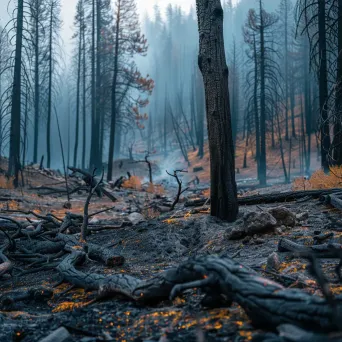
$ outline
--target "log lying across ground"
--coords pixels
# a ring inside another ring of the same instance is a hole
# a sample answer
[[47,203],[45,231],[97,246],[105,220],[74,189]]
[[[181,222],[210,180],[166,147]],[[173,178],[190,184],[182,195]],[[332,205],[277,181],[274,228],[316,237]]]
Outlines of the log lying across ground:
[[342,245],[335,243],[326,243],[317,245],[309,246],[302,245],[288,239],[284,238],[279,240],[278,247],[278,252],[289,252],[296,253],[303,256],[308,255],[313,255],[320,258],[340,258],[342,255]]
[[67,256],[57,268],[64,280],[80,287],[98,290],[99,297],[105,297],[117,294],[122,294],[136,301],[144,303],[164,299],[173,298],[185,290],[192,288],[201,288],[207,297],[221,298],[221,303],[234,301],[243,307],[255,326],[273,329],[282,324],[293,324],[300,327],[321,332],[338,330],[336,314],[342,313],[342,297],[335,297],[335,307],[330,306],[324,298],[308,294],[298,289],[287,289],[277,283],[260,276],[259,274],[228,257],[208,256],[198,257],[185,261],[178,266],[165,271],[148,280],[143,280],[124,274],[108,276],[95,274],[85,274],[74,267],[85,259],[85,252],[74,248],[71,254]]
[[[297,200],[309,196],[313,198],[319,198],[322,196],[326,196],[335,193],[342,193],[342,188],[336,188],[334,189],[311,190],[303,191],[293,191],[281,193],[277,193],[257,195],[241,197],[238,198],[239,205],[254,205],[261,204],[287,202]],[[204,199],[200,199],[186,202],[184,207],[192,207],[201,206],[205,204],[205,203],[210,204],[210,199],[202,198]]]

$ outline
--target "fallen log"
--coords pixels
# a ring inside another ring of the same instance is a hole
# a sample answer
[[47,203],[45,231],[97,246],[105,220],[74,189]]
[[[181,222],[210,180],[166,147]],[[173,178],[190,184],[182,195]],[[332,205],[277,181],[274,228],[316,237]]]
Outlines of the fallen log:
[[53,290],[45,287],[39,286],[41,287],[35,287],[18,291],[14,291],[3,294],[0,298],[0,309],[11,309],[15,303],[26,300],[33,300],[42,302],[43,301],[47,301],[51,299],[53,295]]
[[215,299],[219,296],[234,300],[244,309],[255,326],[269,329],[273,329],[282,324],[292,324],[307,329],[324,332],[337,331],[335,312],[342,313],[342,297],[335,297],[337,308],[332,308],[324,298],[309,294],[297,289],[287,289],[275,282],[261,276],[253,270],[242,265],[228,257],[222,258],[215,256],[203,256],[187,260],[178,266],[165,271],[148,280],[143,280],[124,274],[113,275],[108,277],[94,274],[86,274],[76,269],[75,265],[84,258],[84,252],[74,249],[71,254],[62,262],[58,269],[62,276],[71,283],[82,287],[89,286],[94,289],[98,289],[99,296],[103,297],[120,293],[136,301],[147,302],[175,297],[186,289],[199,288],[208,296],[215,294]]
[[73,247],[84,247],[86,246],[89,258],[102,262],[108,266],[118,266],[124,264],[124,257],[117,254],[113,248],[107,248],[96,244],[90,243],[85,243],[81,242],[74,236],[62,234],[57,234],[56,240],[62,242],[66,245]]
[[321,201],[325,203],[323,204],[329,204],[335,208],[341,210],[342,210],[342,199],[341,199],[337,196],[341,196],[342,194],[340,193],[336,194],[330,194],[323,196],[321,196]]
[[[293,191],[281,193],[277,193],[239,197],[238,200],[239,205],[252,205],[272,203],[280,202],[287,202],[297,200],[305,197],[310,196],[314,198],[319,198],[322,196],[330,195],[332,193],[336,193],[341,192],[342,188],[337,188],[333,189],[312,190],[302,191]],[[185,203],[185,207],[192,207],[201,206],[205,204],[205,203],[209,204],[211,200],[206,198],[194,200]]]
[[278,243],[278,252],[289,252],[296,253],[300,255],[305,256],[314,254],[316,257],[323,258],[340,258],[342,251],[342,245],[335,243],[329,243],[317,245],[309,246],[305,246],[297,243],[285,238],[281,238]]

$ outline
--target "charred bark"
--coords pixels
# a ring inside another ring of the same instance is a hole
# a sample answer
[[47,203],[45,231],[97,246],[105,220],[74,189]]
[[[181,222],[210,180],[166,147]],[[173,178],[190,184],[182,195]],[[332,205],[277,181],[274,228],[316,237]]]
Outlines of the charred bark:
[[238,213],[237,192],[237,188],[235,180],[235,166],[231,119],[229,98],[228,79],[228,68],[226,62],[223,34],[223,10],[219,0],[203,1],[205,0],[196,0],[198,21],[200,47],[198,61],[199,67],[203,76],[206,99],[206,106],[210,157],[211,173],[211,215],[229,221],[235,221]]

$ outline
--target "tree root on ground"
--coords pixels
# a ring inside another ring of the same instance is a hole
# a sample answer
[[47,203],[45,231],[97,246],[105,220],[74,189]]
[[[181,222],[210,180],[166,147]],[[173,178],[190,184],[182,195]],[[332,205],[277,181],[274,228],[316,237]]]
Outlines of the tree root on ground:
[[333,331],[337,330],[335,315],[342,311],[342,298],[336,296],[335,301],[337,308],[332,308],[324,298],[314,296],[297,289],[287,289],[277,283],[262,277],[253,270],[242,265],[230,258],[222,258],[215,256],[197,257],[184,262],[178,266],[165,271],[148,280],[143,280],[124,274],[108,276],[84,273],[74,267],[85,259],[85,252],[75,249],[67,256],[57,268],[64,280],[83,288],[98,290],[99,299],[117,294],[122,294],[133,300],[141,302],[148,302],[176,297],[185,290],[193,288],[201,288],[206,296],[217,296],[237,302],[246,312],[255,326],[274,329],[281,324],[293,324],[300,327],[320,331]]

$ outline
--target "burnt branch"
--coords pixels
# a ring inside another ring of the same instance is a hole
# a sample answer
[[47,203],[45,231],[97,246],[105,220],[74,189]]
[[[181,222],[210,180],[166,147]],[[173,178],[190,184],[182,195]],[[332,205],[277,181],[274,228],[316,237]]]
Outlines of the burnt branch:
[[187,173],[187,171],[181,170],[174,170],[173,174],[170,174],[166,169],[166,173],[170,176],[176,179],[178,186],[178,190],[177,195],[170,209],[170,211],[173,211],[176,205],[179,201],[180,200],[180,196],[186,191],[188,190],[188,186],[186,189],[182,190],[182,182],[179,178],[179,173]]
[[102,183],[103,182],[104,174],[104,169],[103,169],[101,178],[99,182],[95,183],[94,178],[96,169],[94,169],[92,178],[93,178],[90,182],[90,189],[89,194],[85,203],[84,208],[83,223],[81,229],[81,241],[86,241],[87,234],[88,232],[89,210],[89,205],[92,197]]

